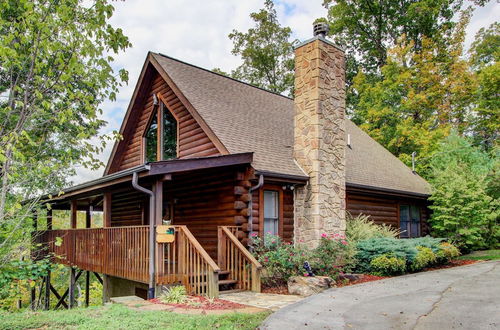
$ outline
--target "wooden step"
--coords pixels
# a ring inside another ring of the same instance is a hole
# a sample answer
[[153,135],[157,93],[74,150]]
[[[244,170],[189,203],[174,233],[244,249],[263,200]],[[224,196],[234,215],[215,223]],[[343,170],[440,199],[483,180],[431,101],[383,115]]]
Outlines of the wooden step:
[[235,284],[239,282],[237,280],[233,280],[229,279],[227,280],[219,280],[219,285],[224,285]]
[[219,275],[225,275],[230,274],[230,271],[228,270],[223,270],[219,272]]
[[226,294],[235,293],[242,292],[245,290],[239,289],[230,289],[228,290],[220,290],[220,293],[221,295]]

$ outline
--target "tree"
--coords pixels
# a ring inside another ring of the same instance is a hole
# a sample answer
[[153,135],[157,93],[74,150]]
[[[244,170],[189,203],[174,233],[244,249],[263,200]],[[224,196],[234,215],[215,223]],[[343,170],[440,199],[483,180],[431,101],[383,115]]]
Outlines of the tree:
[[477,76],[478,87],[475,93],[476,100],[474,109],[473,130],[476,144],[481,145],[488,150],[498,143],[500,136],[500,65],[500,23],[496,22],[491,25],[487,28],[482,28],[477,34],[470,50],[470,59],[471,65]]
[[461,134],[468,130],[469,111],[474,97],[475,83],[474,74],[470,69],[466,60],[462,58],[462,46],[470,12],[466,12],[452,34],[447,36],[444,43],[438,42],[426,37],[422,38],[420,50],[416,52],[413,41],[404,36],[398,41],[399,45],[389,50],[386,64],[381,69],[382,78],[373,79],[373,76],[360,71],[354,79],[353,88],[360,97],[353,120],[357,123],[375,139],[410,166],[412,152],[417,152],[420,161],[417,164],[417,171],[425,177],[428,161],[437,148],[440,141],[449,134],[451,128],[456,128]]
[[[7,0],[0,2],[0,139],[0,257],[3,262],[19,250],[12,248],[30,237],[28,222],[40,194],[58,190],[67,183],[67,178],[77,164],[95,168],[102,164],[94,155],[102,150],[108,137],[98,132],[105,123],[100,117],[102,111],[98,106],[106,99],[114,99],[118,87],[128,79],[126,70],[121,70],[117,73],[112,69],[113,56],[131,45],[120,29],[113,28],[108,22],[114,10],[107,0],[95,0],[88,2],[73,0]],[[29,200],[26,204],[21,204],[22,200]]]
[[500,227],[498,222],[500,201],[497,196],[490,196],[488,192],[489,187],[494,184],[492,172],[498,167],[498,158],[496,154],[489,155],[478,147],[473,146],[467,138],[460,137],[455,131],[439,146],[438,151],[433,158],[430,165],[431,169],[429,181],[432,186],[432,194],[430,198],[432,202],[431,208],[433,212],[429,221],[432,227],[433,235],[448,238],[463,249],[493,248],[498,247],[500,236]]
[[[380,70],[387,62],[388,50],[402,45],[400,37],[404,35],[407,43],[412,45],[412,51],[417,52],[422,49],[424,37],[439,43],[443,31],[449,30],[454,26],[453,17],[460,9],[464,0],[404,0],[400,1],[388,0],[381,1],[365,0],[324,0],[324,6],[328,8],[328,19],[330,23],[330,34],[334,37],[336,42],[346,48],[347,64],[346,81],[348,88],[352,85],[353,80],[360,69],[367,75],[373,75],[372,80],[380,76]],[[355,113],[358,97],[355,90],[348,89],[347,100],[347,107],[348,113]],[[479,5],[484,5],[484,1],[474,1]]]
[[[251,13],[250,16],[255,23],[255,27],[249,29],[246,33],[233,30],[229,37],[233,42],[233,47],[232,54],[242,57],[243,63],[231,72],[230,76],[236,79],[242,80],[251,84],[278,93],[286,93],[291,96],[293,93],[294,77],[294,65],[293,50],[295,41],[291,41],[291,29],[288,27],[282,27],[278,21],[276,12],[272,0],[266,0],[264,8],[257,12]],[[215,72],[226,74],[219,69],[214,69]]]

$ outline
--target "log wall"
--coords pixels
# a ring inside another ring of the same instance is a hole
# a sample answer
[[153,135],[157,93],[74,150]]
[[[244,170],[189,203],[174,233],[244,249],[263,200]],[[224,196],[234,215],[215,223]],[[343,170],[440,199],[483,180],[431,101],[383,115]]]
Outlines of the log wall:
[[141,193],[132,189],[125,191],[111,193],[111,227],[128,226],[137,226],[146,224],[144,210],[144,206],[148,207],[148,197]]
[[117,154],[114,156],[120,158],[118,166],[114,167],[119,171],[139,165],[143,162],[143,135],[150,119],[153,108],[153,94],[160,93],[167,102],[167,107],[178,120],[178,158],[185,158],[221,155],[207,135],[172,90],[158,73],[155,73],[149,84],[149,88],[146,88],[144,100],[142,105],[133,110],[140,112],[135,123],[128,123],[128,125],[135,125],[129,136],[125,136],[123,141],[127,146],[121,155]]

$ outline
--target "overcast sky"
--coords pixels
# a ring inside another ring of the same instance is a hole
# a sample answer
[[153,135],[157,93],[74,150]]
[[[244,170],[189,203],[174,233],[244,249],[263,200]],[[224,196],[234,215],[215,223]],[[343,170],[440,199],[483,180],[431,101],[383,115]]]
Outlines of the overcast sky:
[[[102,132],[109,132],[119,129],[145,58],[148,51],[159,52],[208,69],[218,67],[227,72],[239,65],[239,59],[231,55],[232,44],[227,36],[234,29],[245,31],[254,24],[248,15],[263,7],[264,0],[128,0],[114,2],[116,10],[111,20],[113,26],[122,28],[133,46],[116,57],[115,68],[124,68],[129,71],[129,85],[122,87],[115,102],[107,102],[103,105],[104,119],[109,122]],[[292,29],[294,38],[304,40],[312,37],[312,23],[316,18],[326,16],[326,9],[321,5],[323,0],[274,0],[280,23]],[[487,26],[500,18],[500,5],[496,0],[492,0],[487,6],[477,9],[468,28],[466,44],[470,44],[473,37],[480,28]],[[98,178],[104,170],[92,171],[79,167],[74,182],[78,183]],[[109,143],[106,149],[99,157],[106,163],[113,143]]]

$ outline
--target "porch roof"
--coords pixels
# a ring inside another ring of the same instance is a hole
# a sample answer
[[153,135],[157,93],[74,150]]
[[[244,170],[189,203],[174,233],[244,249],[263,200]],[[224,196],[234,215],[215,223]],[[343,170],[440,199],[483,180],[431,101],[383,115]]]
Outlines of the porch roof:
[[140,178],[152,177],[157,176],[213,168],[238,165],[251,164],[253,159],[253,152],[235,154],[218,156],[186,159],[177,159],[153,162],[137,166],[101,177],[97,179],[73,186],[62,190],[62,193],[55,193],[42,196],[41,199],[44,203],[60,202],[74,196],[92,193],[119,184],[131,181],[133,173],[137,172]]

